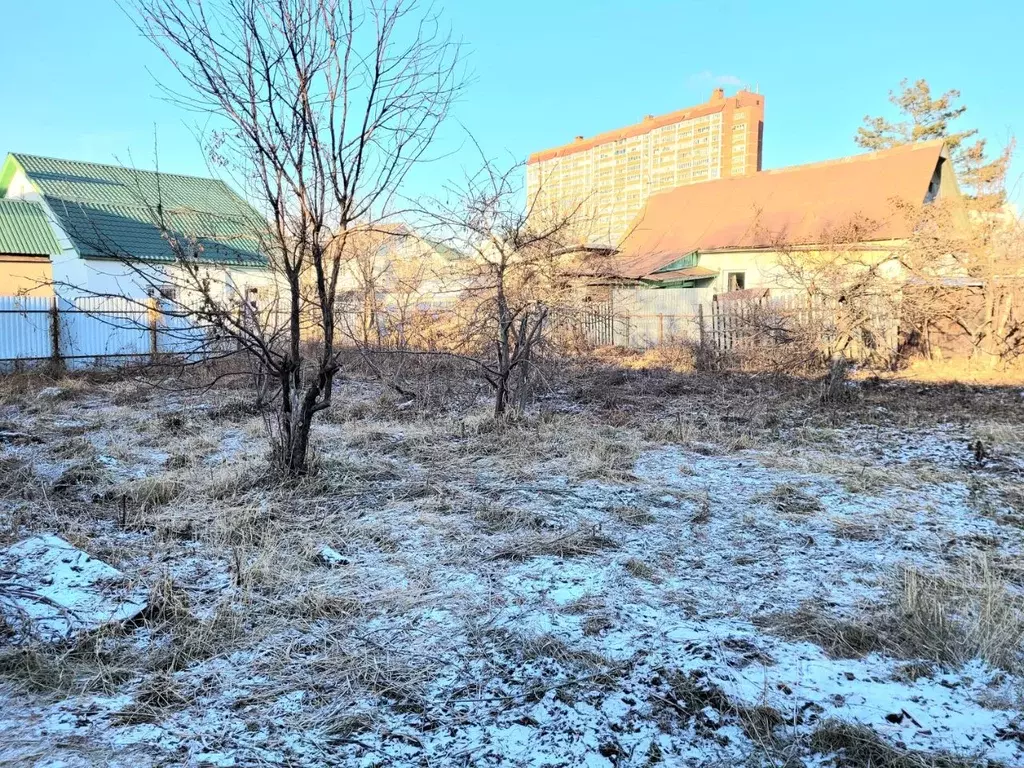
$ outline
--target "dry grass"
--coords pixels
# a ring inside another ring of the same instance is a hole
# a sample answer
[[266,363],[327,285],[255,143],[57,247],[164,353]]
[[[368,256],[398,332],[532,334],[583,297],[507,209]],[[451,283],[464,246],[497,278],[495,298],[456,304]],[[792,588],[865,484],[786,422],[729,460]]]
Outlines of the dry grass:
[[614,666],[609,660],[598,654],[588,650],[574,647],[552,634],[544,634],[527,638],[508,635],[507,638],[518,645],[518,655],[527,660],[549,659],[556,662],[564,667],[590,670],[597,669],[606,669]]
[[491,559],[508,559],[521,560],[533,557],[550,556],[565,558],[592,555],[602,550],[617,548],[618,543],[595,527],[586,527],[555,536],[542,533],[532,533],[517,537],[511,545],[500,548]]
[[177,498],[183,493],[187,486],[185,479],[177,475],[167,474],[149,476],[130,481],[120,487],[118,495],[123,496],[129,501],[141,507],[146,511],[154,509],[170,502]]
[[31,461],[12,455],[0,456],[0,498],[15,499],[33,499],[45,492],[46,484],[36,473]]
[[656,521],[655,515],[646,508],[635,506],[617,506],[610,510],[611,514],[622,523],[630,527],[639,528],[652,524]]
[[159,671],[148,676],[139,684],[132,702],[129,706],[114,715],[112,721],[119,725],[134,725],[159,722],[170,712],[187,707],[193,699],[172,674],[165,671]]
[[[914,487],[915,483],[912,480],[908,481],[906,474],[893,469],[881,469],[865,465],[861,466],[854,466],[842,461],[835,469],[835,474],[840,485],[846,492],[852,495],[872,495],[894,486]],[[827,471],[828,467],[822,467]]]
[[625,570],[633,576],[637,578],[649,581],[654,581],[656,577],[657,571],[654,567],[639,559],[635,558],[630,558],[624,564]]
[[998,667],[1012,671],[1024,670],[1024,598],[1009,588],[990,558],[978,555],[965,563],[958,571],[936,575],[909,568],[902,569],[894,589],[898,597],[897,616],[904,645],[923,657],[950,663],[962,663],[975,658],[981,658]]
[[840,538],[856,541],[870,541],[880,539],[884,532],[877,523],[836,516],[832,518],[835,535]]
[[148,401],[155,394],[151,383],[145,380],[124,380],[116,382],[109,388],[108,393],[110,400],[114,405],[125,406],[139,405]]
[[[243,615],[226,604],[217,608],[209,618],[199,619],[191,609],[183,593],[166,576],[154,584],[149,597],[149,607],[140,622],[151,632],[151,641],[143,647],[132,637],[132,627],[109,625],[61,644],[48,644],[33,641],[0,650],[0,676],[21,688],[47,693],[114,692],[130,680],[149,673],[151,681],[169,680],[169,675],[233,648],[243,637]],[[157,694],[154,690],[146,705],[157,704]]]
[[926,754],[913,752],[886,742],[876,732],[864,725],[848,723],[833,719],[824,721],[814,731],[809,740],[809,747],[818,754],[835,755],[837,761],[832,764],[839,768],[998,768],[994,763],[945,754]]
[[108,627],[87,635],[72,643],[54,645],[33,641],[0,649],[0,677],[20,688],[45,693],[64,693],[113,692],[122,684],[136,676],[143,662],[142,656],[131,640],[116,627]]
[[347,619],[357,617],[365,613],[367,608],[363,595],[344,595],[331,593],[321,586],[314,586],[302,592],[300,596],[286,606],[285,610],[298,617],[314,621],[322,618],[335,619]]
[[516,506],[499,502],[486,501],[474,512],[474,517],[485,526],[486,530],[492,533],[525,529],[537,529],[544,525],[544,519],[534,512],[528,511]]
[[[126,464],[147,460],[140,445],[172,456],[161,470],[152,459],[145,479],[131,481],[87,505],[66,494],[56,504],[71,530],[95,535],[96,519],[106,532],[123,494],[131,510],[130,528],[101,546],[130,547],[123,560],[135,567],[190,558],[210,569],[185,591],[158,578],[144,626],[151,645],[142,651],[107,630],[70,650],[27,648],[0,655],[0,674],[20,684],[48,691],[113,690],[133,696],[118,722],[159,722],[193,696],[206,660],[239,651],[250,653],[260,681],[251,695],[272,700],[284,690],[305,690],[302,724],[340,741],[375,727],[386,705],[365,713],[350,703],[381,695],[398,708],[420,708],[441,673],[422,624],[408,633],[355,635],[368,621],[419,616],[424,605],[445,612],[430,564],[406,558],[423,536],[441,547],[437,556],[476,564],[486,558],[589,557],[618,545],[601,527],[576,527],[560,501],[537,509],[566,527],[557,531],[514,493],[535,487],[565,494],[564,485],[544,486],[551,476],[630,483],[632,464],[647,440],[678,443],[709,453],[778,443],[777,428],[799,417],[809,443],[820,444],[853,416],[841,406],[819,408],[816,382],[685,373],[682,361],[649,354],[634,371],[568,372],[573,413],[541,413],[518,422],[494,424],[474,405],[430,418],[424,404],[400,411],[391,397],[356,399],[336,409],[324,434],[317,474],[296,484],[268,475],[254,452],[216,467],[201,461],[233,435],[254,446],[260,422],[231,391],[203,415],[199,407],[153,419],[144,408],[117,408],[119,423],[93,409],[87,421],[125,443],[102,448],[105,456],[122,449]],[[831,621],[821,606],[793,618],[790,634],[816,639],[837,655],[858,655],[872,650],[929,656],[975,653],[1008,660],[1009,637],[990,628],[1014,626],[1005,609],[983,611],[983,590],[939,587],[916,576],[897,584],[891,615],[904,610],[917,622],[897,639],[872,623]],[[539,689],[562,685],[566,675],[598,690],[614,665],[571,639],[491,635],[485,660],[517,670],[532,662]],[[713,706],[757,744],[775,743],[789,721],[770,707],[737,705],[709,685],[679,682],[671,696],[683,709]],[[31,463],[0,458],[0,495],[35,511],[28,524],[41,528],[50,488],[33,473]],[[961,396],[943,392],[926,408],[899,388],[891,393],[864,391],[864,410],[871,419],[875,405],[911,404],[877,419],[940,419]],[[567,606],[589,644],[619,620],[609,601],[592,597]],[[806,488],[785,484],[765,493],[762,500],[783,514],[810,515],[820,510]],[[654,496],[608,510],[615,532],[657,524]],[[636,579],[657,580],[668,559],[622,556],[621,568]],[[73,462],[86,443],[63,430],[43,455]],[[45,408],[78,418],[73,399],[98,392],[91,383],[47,401]],[[341,549],[351,562],[331,570],[315,562],[315,551],[326,543]],[[833,520],[837,535],[864,539],[875,530],[846,518]],[[679,501],[696,503],[695,524],[710,518],[710,500],[697,494]],[[532,685],[516,675],[507,681],[511,697]],[[403,585],[382,583],[400,568],[407,569]],[[75,490],[103,479],[82,477]],[[445,381],[432,383],[441,402]],[[126,385],[118,400],[137,397]],[[455,381],[456,398],[468,389]]]
[[853,392],[848,384],[848,376],[849,362],[842,358],[837,358],[831,364],[827,372],[821,381],[819,399],[822,403],[831,404],[846,403],[853,399]]
[[[479,412],[453,424],[460,439],[457,449],[460,456],[477,460],[482,456],[491,456],[500,458],[502,472],[516,479],[533,477],[541,472],[561,471],[578,480],[593,479],[615,482],[633,481],[632,466],[641,449],[641,440],[636,432],[595,422],[592,418],[574,414],[549,413],[515,422],[496,423],[485,413]],[[439,448],[450,456],[453,447],[447,439]],[[420,444],[420,451],[428,450],[426,445]]]
[[900,569],[891,586],[891,601],[883,606],[875,606],[850,619],[835,618],[821,605],[806,602],[796,612],[762,618],[758,623],[791,638],[814,642],[835,657],[859,657],[876,651],[905,659],[917,659],[959,665],[973,659],[982,659],[995,666],[1015,673],[1024,669],[1024,598],[1009,588],[990,559],[978,556],[965,563],[960,569],[942,574],[932,574],[909,568]]
[[691,722],[698,733],[715,731],[718,724],[708,718],[707,711],[712,710],[719,713],[725,720],[737,725],[754,745],[767,756],[774,758],[777,754],[777,747],[779,743],[778,728],[793,721],[785,717],[776,709],[764,703],[748,704],[733,701],[719,686],[708,679],[702,672],[693,670],[686,673],[674,671],[667,675],[665,695],[652,695],[657,709],[664,709],[664,704],[669,706],[668,712],[674,716],[682,716],[685,721]]
[[77,460],[68,465],[51,485],[51,489],[55,494],[73,492],[81,488],[95,486],[101,482],[105,476],[103,466],[95,459],[86,458]]
[[831,656],[839,658],[856,658],[887,648],[884,638],[873,622],[838,618],[831,615],[825,607],[813,602],[805,602],[794,612],[774,615],[758,618],[755,623],[790,639],[813,642]]
[[596,636],[614,628],[615,624],[611,616],[605,613],[596,613],[586,617],[582,623],[581,628],[585,636]]
[[766,504],[780,514],[790,516],[802,516],[811,515],[822,511],[823,507],[820,501],[795,483],[780,483],[769,491],[757,494],[752,498],[752,502]]
[[50,449],[53,456],[62,460],[74,460],[74,459],[94,461],[97,459],[97,451],[93,444],[86,438],[82,436],[74,436],[52,444]]
[[[422,709],[426,688],[434,672],[430,665],[398,649],[369,640],[331,637],[313,646],[283,649],[281,656],[267,660],[268,671],[280,680],[294,677],[306,686],[309,680],[321,681],[320,690],[321,705],[336,713],[330,721],[332,730],[341,727],[334,707],[339,700],[349,702],[363,697],[368,691],[388,700],[403,709]],[[309,725],[320,728],[321,712],[310,712]]]
[[210,618],[200,619],[190,613],[175,617],[158,626],[158,632],[167,641],[148,656],[146,666],[156,672],[176,672],[190,667],[197,663],[228,652],[245,637],[245,619],[242,613],[229,605],[225,604],[218,607]]

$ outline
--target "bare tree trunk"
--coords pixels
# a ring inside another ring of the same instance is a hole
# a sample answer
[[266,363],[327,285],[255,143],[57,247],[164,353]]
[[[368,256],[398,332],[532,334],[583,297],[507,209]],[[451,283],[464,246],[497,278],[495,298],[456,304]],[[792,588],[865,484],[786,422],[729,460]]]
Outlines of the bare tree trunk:
[[[281,388],[274,446],[283,469],[294,476],[307,472],[310,432],[316,413],[330,406],[334,375],[340,366],[335,337],[335,306],[341,266],[352,258],[349,232],[385,216],[408,173],[423,157],[462,86],[459,45],[443,32],[434,9],[417,7],[416,0],[360,3],[356,0],[254,0],[198,3],[194,0],[129,0],[141,32],[166,56],[180,81],[164,88],[180,106],[208,115],[212,134],[207,148],[214,165],[246,183],[248,193],[261,209],[244,235],[256,240],[278,278],[287,319],[272,337],[241,325],[205,291],[203,316],[256,357]],[[204,234],[161,229],[175,249],[176,263],[188,272],[197,254],[185,246]],[[364,305],[364,333],[368,341],[376,322],[376,283],[370,280],[371,301]],[[309,337],[303,337],[303,319],[316,318],[319,352],[309,354]]]

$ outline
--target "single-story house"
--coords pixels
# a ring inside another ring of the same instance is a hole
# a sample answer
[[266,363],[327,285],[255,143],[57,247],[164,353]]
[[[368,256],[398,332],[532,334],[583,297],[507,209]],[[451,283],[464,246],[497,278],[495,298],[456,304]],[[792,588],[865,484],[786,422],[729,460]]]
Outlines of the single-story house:
[[703,301],[716,294],[763,287],[781,288],[780,256],[783,251],[824,251],[840,238],[845,249],[861,250],[863,259],[883,259],[909,237],[913,218],[906,215],[906,205],[919,207],[941,197],[959,194],[947,148],[940,139],[828,161],[764,171],[751,175],[686,185],[651,196],[614,256],[589,260],[579,270],[597,287],[698,288]]
[[[139,298],[160,292],[177,292],[182,282],[174,260],[182,252],[173,250],[163,229],[183,243],[212,284],[243,295],[277,285],[260,242],[266,220],[222,181],[108,165],[14,153],[7,156],[0,171],[0,199],[5,207],[0,219],[0,252],[11,248],[5,238],[33,251],[20,260],[0,260],[0,293],[12,294],[24,288],[27,273],[65,299],[91,295]],[[33,221],[32,235],[11,223],[17,219],[8,211],[20,211],[21,220]]]
[[14,199],[0,200],[0,296],[52,296],[52,274],[51,259],[61,252],[42,204],[34,201]]

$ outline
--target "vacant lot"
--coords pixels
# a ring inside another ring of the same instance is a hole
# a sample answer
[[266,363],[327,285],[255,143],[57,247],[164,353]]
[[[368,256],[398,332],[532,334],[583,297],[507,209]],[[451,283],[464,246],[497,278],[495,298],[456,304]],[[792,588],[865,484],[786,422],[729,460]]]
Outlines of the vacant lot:
[[267,471],[264,420],[240,390],[179,391],[166,382],[9,379],[0,382],[0,546],[40,533],[55,534],[126,573],[150,600],[141,618],[55,645],[25,637],[23,626],[0,627],[0,763],[45,765],[674,766],[678,765],[1009,766],[1024,764],[1024,392],[860,381],[846,401],[823,405],[817,382],[594,366],[566,369],[522,423],[494,426],[481,390],[454,372],[433,380],[411,404],[355,373],[344,379],[316,434],[316,472],[298,484],[280,484]]

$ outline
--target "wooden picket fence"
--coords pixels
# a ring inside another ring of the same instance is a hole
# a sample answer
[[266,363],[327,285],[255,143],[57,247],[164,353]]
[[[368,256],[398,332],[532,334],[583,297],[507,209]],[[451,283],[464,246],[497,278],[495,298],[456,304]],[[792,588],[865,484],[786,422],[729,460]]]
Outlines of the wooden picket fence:
[[639,291],[625,308],[608,301],[565,316],[558,327],[563,331],[571,327],[575,335],[593,346],[615,346],[643,348],[684,343],[708,345],[723,352],[736,352],[757,347],[766,349],[791,343],[799,337],[813,336],[819,344],[827,345],[843,336],[844,320],[856,311],[855,332],[845,339],[843,354],[856,359],[866,359],[891,354],[897,349],[899,320],[895,307],[881,297],[860,298],[855,309],[818,297],[796,296],[769,296],[767,291],[750,291],[714,296],[708,301],[690,304],[683,300],[673,300],[682,312],[652,312],[647,310],[675,308],[655,291],[650,291],[650,302]]
[[793,342],[802,337],[822,348],[840,346],[842,355],[857,360],[890,357],[897,351],[899,336],[899,317],[896,305],[882,296],[859,297],[854,304],[845,304],[824,297],[800,295],[768,296],[766,291],[760,295],[743,292],[738,295],[716,297],[706,313],[702,304],[699,311],[700,342],[726,352],[762,347],[769,348]]

